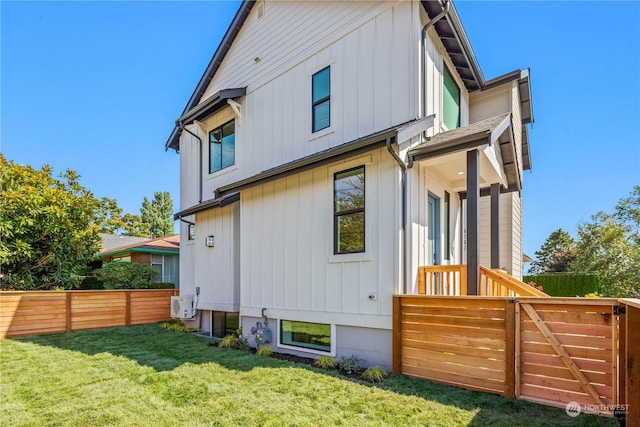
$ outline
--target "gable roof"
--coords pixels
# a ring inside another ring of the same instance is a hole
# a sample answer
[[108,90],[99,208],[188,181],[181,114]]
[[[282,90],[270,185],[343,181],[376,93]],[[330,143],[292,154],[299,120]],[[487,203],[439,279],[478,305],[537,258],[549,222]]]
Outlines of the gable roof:
[[[472,49],[458,14],[452,0],[423,0],[421,3],[428,15],[434,17],[445,9],[445,2],[450,1],[449,11],[438,21],[434,25],[435,30],[440,38],[465,86],[469,92],[486,89],[518,79],[520,84],[520,93],[522,113],[522,120],[524,124],[533,122],[533,113],[530,92],[529,70],[516,70],[490,80],[486,81]],[[222,40],[183,111],[165,145],[165,150],[171,148],[177,151],[179,147],[179,138],[181,133],[180,122],[186,123],[182,119],[198,106],[203,95],[219,68],[255,4],[255,0],[243,0]],[[224,101],[233,97],[222,98],[224,90],[207,99],[209,103]],[[242,90],[240,89],[224,89],[228,90]]]
[[174,253],[178,255],[180,246],[180,234],[174,234],[176,235],[167,236],[155,239],[147,239],[141,242],[136,242],[113,248],[105,248],[100,251],[99,255],[100,257],[113,255],[122,253],[133,252],[160,253],[170,254]]

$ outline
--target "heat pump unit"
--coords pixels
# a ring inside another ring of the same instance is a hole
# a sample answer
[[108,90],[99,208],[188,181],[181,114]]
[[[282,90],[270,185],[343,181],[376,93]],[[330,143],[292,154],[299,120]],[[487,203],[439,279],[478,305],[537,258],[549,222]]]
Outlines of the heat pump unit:
[[194,317],[193,296],[171,296],[171,317],[181,319],[190,319]]

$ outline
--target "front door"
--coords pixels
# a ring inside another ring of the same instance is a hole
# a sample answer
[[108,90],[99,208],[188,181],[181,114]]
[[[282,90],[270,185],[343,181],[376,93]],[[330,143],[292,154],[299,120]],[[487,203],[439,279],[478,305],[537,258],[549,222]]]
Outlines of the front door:
[[439,265],[441,262],[441,244],[440,221],[440,199],[429,192],[428,196],[427,217],[428,224],[427,261],[430,265]]

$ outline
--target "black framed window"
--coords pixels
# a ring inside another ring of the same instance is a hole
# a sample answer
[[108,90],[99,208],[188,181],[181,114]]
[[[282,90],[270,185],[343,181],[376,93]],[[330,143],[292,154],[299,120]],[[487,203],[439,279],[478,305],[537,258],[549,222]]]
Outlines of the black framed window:
[[365,166],[360,166],[355,168],[335,173],[334,176],[334,254],[341,254],[365,252]]
[[446,126],[450,130],[460,127],[460,120],[461,116],[460,111],[460,98],[461,100],[460,90],[451,73],[445,64],[443,68],[443,121]]
[[209,133],[210,151],[209,173],[213,173],[233,165],[235,164],[235,121],[233,120],[213,130]]
[[312,133],[330,127],[330,67],[327,67],[315,73],[312,77]]
[[211,316],[211,335],[218,338],[222,338],[228,335],[235,333],[239,328],[239,312],[234,312],[212,311]]

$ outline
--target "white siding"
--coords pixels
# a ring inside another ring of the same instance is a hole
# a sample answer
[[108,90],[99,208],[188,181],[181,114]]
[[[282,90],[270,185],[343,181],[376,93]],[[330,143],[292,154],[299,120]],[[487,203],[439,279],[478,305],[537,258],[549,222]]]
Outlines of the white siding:
[[[419,39],[419,30],[411,26],[413,15],[418,6],[409,2],[340,2],[340,8],[331,2],[267,2],[263,19],[257,21],[256,10],[250,15],[202,99],[224,88],[247,86],[247,96],[240,99],[242,106],[242,118],[236,127],[236,167],[210,177],[205,182],[204,199],[209,199],[217,187],[248,177],[268,169],[413,119],[417,114],[417,98],[416,81],[418,62],[412,47]],[[311,75],[327,65],[331,65],[331,128],[311,135]],[[208,119],[202,133],[206,135],[212,125]],[[184,171],[183,179],[190,179],[190,172]],[[273,30],[287,27],[287,32]]]
[[511,86],[506,84],[495,88],[480,92],[480,91],[475,92],[470,95],[470,111],[469,115],[470,123],[474,123],[486,119],[507,113],[512,112]]
[[[210,209],[201,213],[196,214],[197,236],[195,243],[195,286],[201,287],[201,293],[199,297],[198,308],[206,310],[238,311],[239,307],[239,215],[239,204],[235,203],[226,207]],[[214,236],[215,247],[209,247],[205,245],[205,236]]]
[[[241,315],[256,315],[262,307],[266,307],[270,316],[295,320],[335,322],[343,324],[391,327],[391,302],[399,272],[398,244],[399,240],[398,195],[395,163],[384,149],[326,167],[321,167],[246,190],[241,195],[242,212],[241,216],[243,273],[241,279]],[[333,172],[365,164],[366,176],[366,254],[333,256]],[[371,292],[377,293],[377,301],[371,301],[368,297]],[[335,317],[338,312],[345,316]],[[323,317],[331,313],[332,318]]]

